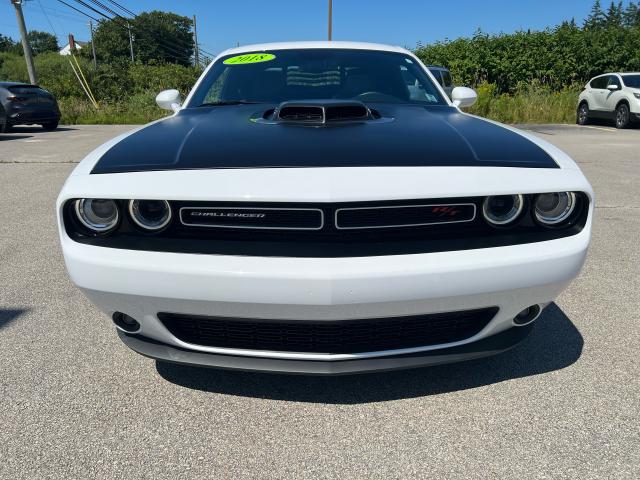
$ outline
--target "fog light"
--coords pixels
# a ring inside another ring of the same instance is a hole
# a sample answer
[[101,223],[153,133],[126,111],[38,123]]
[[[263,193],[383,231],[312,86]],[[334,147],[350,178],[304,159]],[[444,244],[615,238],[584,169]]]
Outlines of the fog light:
[[518,326],[523,326],[528,324],[532,322],[540,315],[541,309],[539,305],[533,305],[526,308],[519,313],[513,320],[514,324]]
[[121,312],[115,312],[112,317],[114,324],[119,328],[129,333],[134,333],[140,329],[140,324],[132,317]]

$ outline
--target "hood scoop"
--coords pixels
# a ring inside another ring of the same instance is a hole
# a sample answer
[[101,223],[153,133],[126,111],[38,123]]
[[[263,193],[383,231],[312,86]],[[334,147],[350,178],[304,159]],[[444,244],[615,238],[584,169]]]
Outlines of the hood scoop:
[[290,101],[281,103],[273,113],[273,117],[276,121],[284,123],[324,125],[337,123],[366,121],[374,118],[371,111],[361,102],[353,101],[314,101],[310,102],[298,101]]

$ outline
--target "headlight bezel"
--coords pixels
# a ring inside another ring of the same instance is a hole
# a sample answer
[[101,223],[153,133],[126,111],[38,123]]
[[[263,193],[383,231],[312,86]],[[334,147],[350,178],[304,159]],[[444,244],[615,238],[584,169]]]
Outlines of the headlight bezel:
[[[532,200],[531,211],[533,219],[539,224],[546,227],[555,228],[563,226],[570,222],[575,213],[578,206],[578,198],[574,192],[568,191],[563,191],[561,192],[552,192],[540,193],[533,196]],[[567,195],[568,201],[567,208],[559,215],[554,218],[546,217],[538,212],[537,203],[541,196],[551,194],[563,194]]]
[[[83,228],[92,234],[97,235],[106,235],[116,230],[120,224],[122,215],[117,201],[112,199],[94,198],[79,198],[74,201],[73,208],[75,214],[75,218]],[[86,203],[95,201],[105,201],[113,203],[115,210],[115,216],[113,220],[101,223],[92,221],[87,215],[85,208]]]
[[[160,232],[168,227],[173,219],[173,213],[171,205],[167,200],[149,199],[132,199],[127,201],[127,210],[130,218],[135,226],[142,230],[143,232],[152,233],[156,233]],[[160,202],[164,204],[168,213],[165,219],[160,224],[153,226],[146,224],[140,219],[138,218],[137,213],[139,214],[139,204],[142,202]]]
[[[486,196],[482,202],[481,208],[482,216],[486,223],[495,228],[508,228],[517,224],[522,217],[526,207],[527,201],[524,195],[519,193],[515,194],[495,195]],[[493,199],[495,199],[499,197],[515,197],[518,204],[514,211],[508,219],[504,220],[496,220],[495,218],[491,218],[488,212],[488,203]]]

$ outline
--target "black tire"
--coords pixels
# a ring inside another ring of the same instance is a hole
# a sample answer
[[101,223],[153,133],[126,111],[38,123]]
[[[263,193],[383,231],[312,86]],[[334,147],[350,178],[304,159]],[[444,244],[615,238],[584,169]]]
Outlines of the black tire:
[[615,113],[615,124],[617,129],[623,129],[627,128],[630,124],[630,111],[629,107],[626,103],[622,103],[617,106]]
[[59,121],[52,121],[54,122],[49,122],[42,124],[43,129],[48,131],[52,131],[56,129],[58,126]]
[[577,125],[587,125],[590,123],[589,114],[589,110],[588,105],[585,101],[579,105],[577,112],[576,121]]

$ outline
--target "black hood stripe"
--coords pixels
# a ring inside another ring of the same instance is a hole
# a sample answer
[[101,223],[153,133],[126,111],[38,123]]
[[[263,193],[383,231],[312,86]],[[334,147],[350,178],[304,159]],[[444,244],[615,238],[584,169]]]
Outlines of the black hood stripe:
[[536,168],[559,168],[553,159],[539,146],[517,133],[487,121],[460,113],[457,109],[448,106],[428,107],[405,105],[378,104],[373,106],[387,121],[371,121],[321,127],[259,122],[251,119],[275,106],[248,105],[190,108],[182,110],[175,116],[147,127],[125,138],[106,152],[93,168],[92,174],[143,171],[189,169],[343,167],[490,166]]

